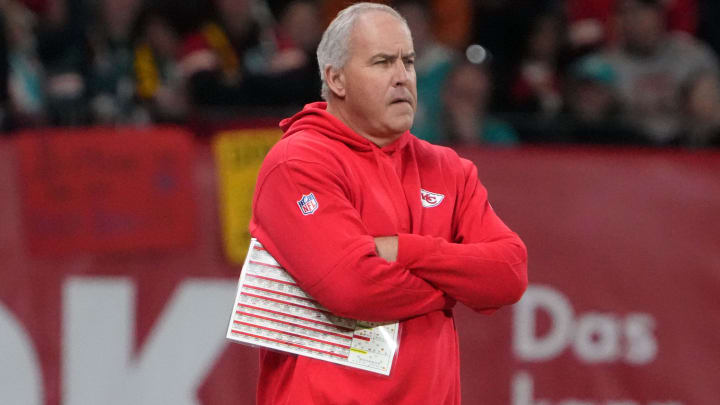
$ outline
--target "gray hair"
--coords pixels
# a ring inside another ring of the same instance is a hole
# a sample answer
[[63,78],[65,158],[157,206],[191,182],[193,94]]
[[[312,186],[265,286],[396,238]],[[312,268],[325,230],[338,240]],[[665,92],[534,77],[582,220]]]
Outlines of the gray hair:
[[327,79],[325,73],[325,66],[329,65],[334,69],[338,69],[343,67],[349,58],[350,38],[351,33],[358,16],[371,11],[380,11],[385,12],[397,18],[407,26],[407,22],[395,9],[383,4],[365,2],[361,2],[348,7],[339,12],[326,29],[318,46],[317,53],[317,58],[322,85],[321,90],[321,95],[324,100],[328,100],[330,95],[330,90],[327,84]]

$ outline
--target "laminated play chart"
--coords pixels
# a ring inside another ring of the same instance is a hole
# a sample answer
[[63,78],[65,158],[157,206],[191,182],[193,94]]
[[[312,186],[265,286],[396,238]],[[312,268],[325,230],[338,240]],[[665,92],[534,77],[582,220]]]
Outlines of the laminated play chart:
[[262,246],[257,240],[253,238],[242,269],[234,306],[226,337],[233,341],[314,358],[361,369],[389,376],[398,345],[399,324],[368,322],[339,317],[334,315],[304,292],[295,281]]

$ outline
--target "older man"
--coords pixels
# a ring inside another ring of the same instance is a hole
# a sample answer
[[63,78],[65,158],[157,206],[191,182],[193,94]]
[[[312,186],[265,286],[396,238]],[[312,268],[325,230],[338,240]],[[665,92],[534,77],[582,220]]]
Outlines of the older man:
[[413,45],[410,32],[403,18],[390,7],[360,2],[340,12],[325,32],[317,52],[323,82],[322,95],[326,101],[307,105],[302,111],[280,123],[286,135],[268,154],[259,173],[250,231],[311,296],[336,315],[371,321],[401,321],[398,354],[389,377],[306,357],[262,351],[257,404],[460,404],[458,343],[451,309],[457,300],[482,313],[516,302],[527,288],[526,249],[519,237],[504,225],[492,209],[472,163],[457,156],[451,149],[434,146],[409,134],[417,103]]

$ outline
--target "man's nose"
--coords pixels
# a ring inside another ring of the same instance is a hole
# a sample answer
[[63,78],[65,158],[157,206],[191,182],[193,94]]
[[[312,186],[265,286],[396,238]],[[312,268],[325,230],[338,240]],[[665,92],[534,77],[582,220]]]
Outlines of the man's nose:
[[395,61],[394,72],[393,70],[394,78],[394,84],[397,86],[406,84],[409,80],[410,74],[408,70],[408,65],[401,59],[403,58],[399,58]]

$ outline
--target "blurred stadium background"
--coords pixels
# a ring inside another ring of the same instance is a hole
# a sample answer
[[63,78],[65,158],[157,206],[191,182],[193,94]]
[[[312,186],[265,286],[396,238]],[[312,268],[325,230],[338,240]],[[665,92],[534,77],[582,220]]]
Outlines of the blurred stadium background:
[[[228,343],[224,337],[248,237],[250,201],[259,164],[280,134],[277,121],[320,97],[314,49],[325,26],[348,1],[172,0],[0,0],[0,404],[254,404],[257,363],[256,349]],[[449,145],[476,163],[495,210],[528,244],[530,286],[522,302],[488,317],[459,307],[455,312],[461,347],[463,403],[497,405],[713,405],[720,399],[720,304],[720,89],[718,67],[720,2],[707,0],[430,0],[389,2],[406,16],[415,38],[420,105],[413,133],[432,142]]]

